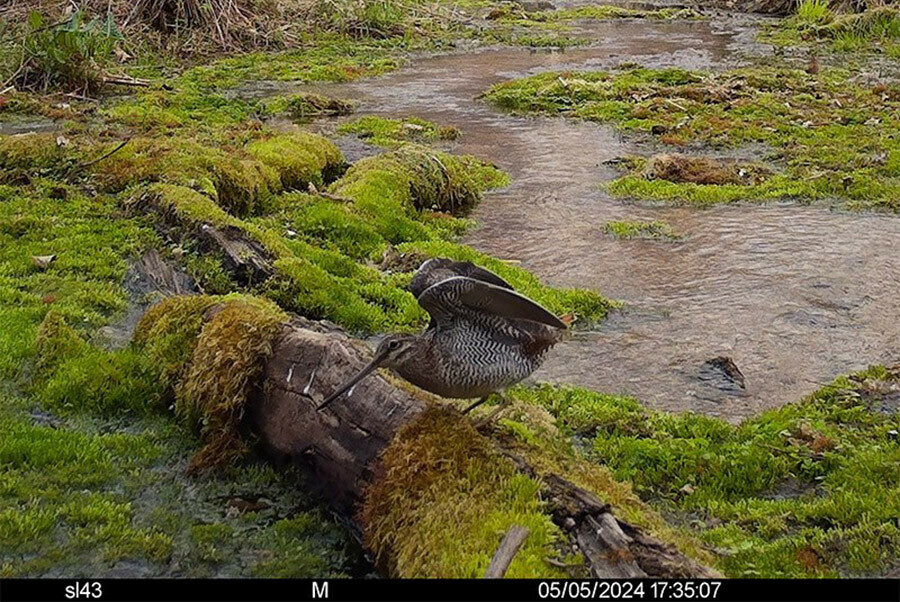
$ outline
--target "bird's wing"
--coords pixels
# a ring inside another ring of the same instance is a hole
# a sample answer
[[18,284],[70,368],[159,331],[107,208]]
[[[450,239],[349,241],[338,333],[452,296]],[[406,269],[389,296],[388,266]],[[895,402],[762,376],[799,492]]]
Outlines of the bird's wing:
[[566,325],[550,312],[538,304],[513,290],[494,285],[478,279],[462,276],[454,276],[432,285],[418,296],[418,302],[431,316],[434,322],[443,323],[472,311],[490,314],[516,321],[520,320],[542,324],[556,328],[565,329]]
[[469,262],[461,261],[454,261],[450,259],[437,257],[427,260],[419,268],[409,284],[408,289],[412,294],[418,297],[428,288],[442,281],[455,276],[463,276],[491,284],[506,289],[514,289],[511,285],[493,272]]

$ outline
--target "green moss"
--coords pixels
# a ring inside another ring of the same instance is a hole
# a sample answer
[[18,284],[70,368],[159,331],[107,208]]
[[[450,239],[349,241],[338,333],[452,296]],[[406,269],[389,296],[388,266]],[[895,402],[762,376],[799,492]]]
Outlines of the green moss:
[[340,152],[335,145],[323,137],[304,132],[295,132],[252,142],[246,148],[247,153],[276,170],[285,188],[304,189],[310,184],[320,187],[338,177],[344,170],[346,165]]
[[898,125],[898,99],[852,81],[848,72],[827,69],[814,76],[797,69],[759,66],[710,75],[674,69],[632,69],[618,73],[595,72],[560,74],[544,74],[495,86],[486,96],[502,107],[518,112],[559,114],[599,121],[609,121],[636,133],[658,135],[662,142],[677,145],[698,143],[731,148],[750,143],[762,143],[772,149],[767,158],[783,168],[781,172],[763,176],[745,184],[714,185],[660,181],[643,182],[634,174],[610,185],[611,192],[637,197],[708,204],[742,199],[760,201],[793,197],[805,200],[842,199],[851,208],[897,210],[900,184],[886,161],[873,161],[872,156],[892,156],[899,142],[884,133]]
[[401,430],[381,457],[381,476],[366,493],[362,514],[366,544],[376,554],[376,561],[394,577],[481,577],[505,532],[514,525],[523,525],[531,531],[506,573],[510,577],[547,577],[561,574],[544,559],[554,555],[554,546],[562,535],[543,510],[538,482],[516,472],[511,462],[500,456],[459,413],[432,408]]
[[107,190],[118,191],[137,183],[158,182],[189,187],[201,191],[226,210],[239,216],[262,212],[275,194],[284,188],[305,187],[310,183],[320,185],[339,174],[344,166],[342,157],[336,147],[324,138],[311,134],[297,133],[255,140],[246,147],[246,153],[236,149],[230,153],[183,138],[165,139],[161,141],[145,138],[133,140],[121,150],[95,167],[95,175]]
[[135,345],[155,365],[160,369],[162,386],[171,390],[184,378],[188,364],[192,356],[197,339],[204,324],[204,313],[219,301],[214,297],[196,295],[198,296],[179,296],[166,299],[148,309],[136,327],[133,339]]
[[667,223],[658,221],[612,221],[605,224],[604,229],[606,232],[618,238],[644,238],[668,240],[675,240],[680,238]]
[[65,320],[62,316],[52,310],[47,312],[36,333],[36,373],[43,374],[54,368],[60,363],[71,357],[82,355],[86,350],[88,345]]
[[191,529],[191,536],[195,544],[200,560],[205,562],[220,563],[224,560],[223,549],[227,549],[234,534],[233,528],[229,525],[225,524],[213,524],[194,525]]
[[900,443],[889,434],[900,426],[897,415],[879,412],[880,397],[899,379],[896,373],[876,366],[826,386],[800,402],[772,410],[736,426],[712,418],[691,414],[672,415],[647,410],[629,398],[602,395],[578,389],[545,387],[517,390],[515,396],[544,406],[556,417],[559,425],[589,442],[590,455],[611,468],[618,479],[632,482],[639,493],[665,512],[698,517],[693,523],[704,543],[726,551],[716,562],[729,576],[797,577],[872,574],[884,570],[900,549],[900,531],[895,524],[900,488]]
[[365,116],[338,126],[338,133],[345,134],[355,134],[373,144],[388,148],[396,148],[407,142],[430,143],[457,139],[460,135],[459,129],[453,126],[441,126],[429,121],[415,117],[400,119],[387,118],[376,116]]
[[[319,512],[311,512],[276,521],[264,536],[265,550],[254,564],[251,570],[252,576],[260,578],[318,578],[330,572],[332,567],[344,560],[340,534],[336,528],[322,529],[323,517]],[[322,542],[317,540],[325,539],[331,550],[323,550]]]
[[460,157],[413,145],[407,145],[394,151],[358,161],[331,189],[335,194],[353,199],[361,209],[387,222],[386,238],[393,242],[401,242],[400,236],[407,238],[428,238],[422,225],[412,223],[415,210],[433,210],[451,213],[461,213],[471,208],[478,200],[480,191],[487,187],[485,183],[493,184],[503,179],[495,168],[470,157]]
[[305,82],[318,81],[346,81],[395,69],[401,62],[389,43],[368,43],[324,36],[310,40],[309,46],[279,53],[254,52],[225,58],[189,69],[170,82],[175,91],[155,89],[139,93],[134,99],[122,101],[102,110],[103,114],[111,120],[148,132],[177,129],[192,132],[211,133],[224,127],[245,123],[259,112],[265,112],[265,103],[227,95],[223,91],[249,81],[272,80]]
[[302,92],[289,96],[276,97],[265,104],[265,109],[267,113],[275,114],[286,113],[295,121],[306,122],[318,117],[349,115],[354,111],[354,104],[349,101],[311,93]]
[[160,385],[158,367],[150,363],[145,355],[126,349],[112,354],[92,347],[83,353],[67,356],[39,388],[39,396],[44,406],[58,413],[91,412],[108,416],[126,412],[145,413],[158,407],[165,392]]
[[201,469],[226,464],[244,451],[245,447],[238,433],[238,427],[242,419],[246,400],[272,350],[271,345],[280,325],[288,320],[288,316],[272,303],[261,300],[235,299],[227,300],[214,316],[205,323],[200,333],[184,378],[176,386],[176,414],[186,421],[202,426],[202,434],[206,444],[192,460],[189,469]]
[[278,307],[266,300],[237,295],[224,297],[192,296],[169,298],[152,307],[137,326],[134,339],[139,358],[144,358],[161,373],[161,378],[154,380],[174,390],[176,415],[184,422],[200,429],[205,445],[190,462],[189,470],[193,471],[226,464],[246,450],[238,432],[246,398],[271,350],[272,340],[278,329],[289,318]]
[[70,155],[65,147],[57,143],[57,134],[31,133],[16,135],[0,136],[0,169],[12,172],[16,170],[39,174],[52,173],[59,173],[72,165]]

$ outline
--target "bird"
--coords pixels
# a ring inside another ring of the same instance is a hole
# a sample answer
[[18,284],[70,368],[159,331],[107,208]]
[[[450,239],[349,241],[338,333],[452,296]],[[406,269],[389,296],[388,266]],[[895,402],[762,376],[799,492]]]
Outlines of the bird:
[[563,338],[573,317],[569,315],[560,318],[534,301],[515,291],[511,285],[495,273],[469,262],[436,257],[422,263],[407,287],[430,317],[429,326],[420,334],[389,334],[381,340],[371,361],[324,400],[316,409],[323,410],[378,367],[386,367],[415,386],[445,398],[478,400],[462,412],[468,413],[487,400],[492,393],[498,393],[503,403],[484,421],[488,421],[509,403],[502,392],[531,375],[542,363],[548,351]]

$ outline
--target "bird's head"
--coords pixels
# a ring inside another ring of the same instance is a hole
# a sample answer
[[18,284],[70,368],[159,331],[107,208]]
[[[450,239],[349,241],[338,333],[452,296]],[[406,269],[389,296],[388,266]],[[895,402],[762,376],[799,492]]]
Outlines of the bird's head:
[[393,334],[383,338],[378,345],[373,359],[353,377],[348,380],[329,396],[317,408],[321,410],[352,388],[360,381],[378,367],[383,367],[393,368],[402,364],[410,359],[414,349],[415,337],[411,335]]
[[401,364],[410,359],[413,352],[416,337],[411,335],[392,334],[386,336],[380,341],[375,353],[375,357],[373,361],[377,361],[379,366],[393,368]]

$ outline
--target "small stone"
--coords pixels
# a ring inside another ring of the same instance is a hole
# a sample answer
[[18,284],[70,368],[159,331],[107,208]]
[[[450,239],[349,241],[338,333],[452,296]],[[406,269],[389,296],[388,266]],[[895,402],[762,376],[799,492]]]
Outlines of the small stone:
[[575,520],[571,517],[567,517],[564,522],[564,526],[568,529],[572,529],[574,528],[576,524]]
[[893,440],[898,440],[898,437],[900,437],[900,432],[899,434],[897,429],[892,429],[887,432],[888,437]]
[[679,492],[685,495],[690,495],[694,493],[695,492],[695,488],[690,484],[686,484],[681,489],[680,487]]

